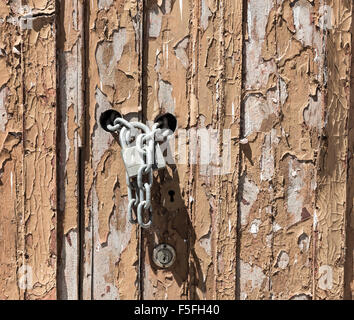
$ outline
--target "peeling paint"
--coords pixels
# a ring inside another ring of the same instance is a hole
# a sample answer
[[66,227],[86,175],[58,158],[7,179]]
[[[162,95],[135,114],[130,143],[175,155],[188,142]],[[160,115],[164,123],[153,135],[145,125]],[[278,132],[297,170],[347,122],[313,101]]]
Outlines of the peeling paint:
[[174,113],[175,105],[175,101],[172,95],[173,89],[171,84],[166,81],[160,79],[159,83],[159,87],[158,96],[160,108],[166,112],[172,113],[173,114]]
[[161,31],[162,21],[162,17],[163,15],[161,11],[158,6],[153,6],[149,11],[149,37],[154,38],[160,37],[159,36]]
[[293,222],[295,223],[301,220],[301,216],[303,205],[304,198],[301,194],[301,191],[304,186],[304,181],[303,183],[304,175],[304,171],[300,168],[294,165],[295,161],[296,160],[290,159],[289,164],[289,186],[287,192],[287,208],[289,213],[293,215]]
[[280,99],[281,105],[284,105],[286,102],[289,95],[288,95],[286,82],[281,78],[280,79]]
[[289,255],[284,251],[280,251],[277,258],[277,267],[279,267],[281,269],[286,269],[289,264]]
[[204,237],[201,239],[199,241],[201,245],[205,250],[208,255],[210,256],[212,253],[211,242],[210,233],[208,236]]
[[290,300],[312,300],[310,295],[306,294],[299,294],[295,295],[293,297],[292,296]]
[[247,292],[248,292],[247,288],[249,287],[251,291],[255,289],[260,288],[265,285],[265,281],[267,278],[260,267],[241,261],[240,270],[241,274],[245,275],[241,278],[241,299],[243,300],[247,299]]
[[247,17],[248,37],[246,44],[246,53],[248,58],[246,60],[246,70],[252,70],[252,72],[247,72],[246,75],[245,84],[247,89],[257,89],[262,87],[267,83],[269,75],[274,71],[275,71],[273,61],[263,61],[261,51],[265,39],[269,14],[273,7],[273,0],[266,0],[260,2],[256,0],[250,0],[248,3]]
[[296,29],[296,38],[305,46],[309,46],[312,44],[313,30],[314,26],[312,22],[312,6],[308,0],[299,0],[294,4],[293,9],[294,24]]
[[120,28],[118,32],[113,32],[113,41],[100,43],[97,48],[96,59],[99,71],[100,80],[102,84],[113,87],[115,85],[117,68],[116,67],[117,63],[121,59],[126,41],[126,28]]
[[333,287],[333,271],[332,267],[327,265],[324,265],[319,267],[319,275],[318,286],[323,290],[331,290]]
[[212,15],[212,14],[207,3],[207,0],[201,0],[201,8],[202,6],[201,15],[201,25],[204,31],[208,28],[209,23],[209,19]]
[[174,48],[174,51],[176,56],[181,62],[184,67],[185,68],[187,69],[189,65],[189,59],[187,55],[186,51],[189,41],[189,37],[187,36],[179,42],[177,44]]
[[276,145],[278,141],[275,130],[273,129],[271,133],[266,135],[264,139],[264,143],[262,149],[262,154],[260,162],[261,170],[261,180],[266,181],[272,179],[274,172],[275,167],[274,164],[274,157],[272,153],[273,149],[274,148],[272,147]]
[[255,237],[256,237],[259,231],[260,223],[261,225],[261,220],[257,219],[256,219],[252,221],[250,229],[250,233]]
[[274,107],[274,103],[271,101],[269,102],[261,98],[251,95],[246,99],[245,104],[245,138],[253,133],[260,131],[263,122],[267,120],[269,116],[276,113],[276,109]]
[[313,128],[317,128],[320,131],[322,127],[322,110],[321,106],[322,102],[322,95],[320,91],[317,91],[317,93],[315,97],[310,97],[308,106],[304,109],[303,114],[304,122],[309,126]]
[[241,208],[241,224],[243,225],[247,225],[248,223],[248,217],[253,204],[257,199],[257,197],[259,193],[259,189],[255,183],[250,180],[246,177],[243,181],[242,188],[242,198],[240,206]]
[[98,8],[101,9],[109,9],[109,7],[113,4],[113,0],[98,0]]
[[7,122],[8,122],[8,117],[6,108],[6,104],[8,89],[7,87],[3,87],[0,91],[0,131],[5,131]]
[[[111,135],[107,135],[102,129],[97,126],[92,137],[92,147],[93,157],[92,159],[94,168],[97,166],[103,155],[109,147],[113,139]],[[97,122],[101,113],[107,110],[112,108],[111,104],[107,101],[107,97],[102,93],[100,89],[96,88],[96,98],[97,104],[95,118]]]
[[298,246],[301,252],[307,252],[309,248],[310,242],[308,235],[306,233],[302,233],[298,238]]

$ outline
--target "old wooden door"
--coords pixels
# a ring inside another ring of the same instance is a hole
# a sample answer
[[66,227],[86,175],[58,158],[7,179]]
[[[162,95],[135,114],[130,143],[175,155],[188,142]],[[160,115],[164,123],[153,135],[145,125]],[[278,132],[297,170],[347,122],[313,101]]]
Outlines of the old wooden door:
[[[354,291],[353,262],[354,239],[353,196],[353,116],[352,19],[353,3],[349,0],[80,0],[4,0],[0,5],[0,299],[351,299]],[[170,145],[174,162],[154,175],[153,198],[153,227],[143,231],[127,220],[127,192],[124,169],[117,140],[98,125],[99,115],[107,109],[119,110],[127,120],[152,121],[161,113],[168,112],[177,116],[178,128]],[[176,262],[168,269],[158,268],[151,259],[154,247],[165,242],[176,250]]]

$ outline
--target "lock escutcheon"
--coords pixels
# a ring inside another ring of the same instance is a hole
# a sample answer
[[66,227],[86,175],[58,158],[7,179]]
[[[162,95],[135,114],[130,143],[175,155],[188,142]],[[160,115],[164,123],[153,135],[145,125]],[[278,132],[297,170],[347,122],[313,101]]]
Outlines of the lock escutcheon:
[[162,206],[171,212],[183,208],[185,205],[180,193],[177,182],[172,180],[169,180],[164,182],[161,186],[161,198]]
[[156,265],[161,268],[166,268],[164,269],[171,267],[174,263],[176,259],[176,254],[175,249],[171,246],[167,244],[161,244],[154,248],[153,253],[153,260]]

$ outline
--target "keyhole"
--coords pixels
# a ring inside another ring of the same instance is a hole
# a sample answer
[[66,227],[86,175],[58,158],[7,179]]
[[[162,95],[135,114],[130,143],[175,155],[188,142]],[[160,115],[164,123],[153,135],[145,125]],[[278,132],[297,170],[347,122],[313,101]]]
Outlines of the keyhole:
[[170,202],[174,202],[174,200],[175,192],[172,190],[171,189],[168,193],[170,197]]
[[159,267],[164,268],[169,268],[174,262],[176,257],[176,253],[174,249],[174,248],[169,245],[165,244],[160,244],[154,249],[153,254],[153,260],[155,264]]

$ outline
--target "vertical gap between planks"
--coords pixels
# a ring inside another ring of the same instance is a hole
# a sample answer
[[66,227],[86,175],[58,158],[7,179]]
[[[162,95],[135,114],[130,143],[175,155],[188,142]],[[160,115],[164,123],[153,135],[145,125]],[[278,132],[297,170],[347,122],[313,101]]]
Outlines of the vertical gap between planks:
[[140,96],[141,109],[139,114],[140,120],[144,121],[148,120],[147,117],[148,92],[148,50],[149,46],[148,25],[148,14],[149,12],[147,8],[148,7],[146,1],[148,0],[140,0],[140,4],[139,8],[141,21],[140,22],[140,31],[141,35],[140,44],[140,53],[141,57],[139,63],[140,61],[141,83],[141,89]]
[[344,300],[354,300],[354,261],[353,257],[354,249],[354,213],[353,209],[354,195],[354,188],[351,182],[354,178],[354,153],[353,155],[354,147],[354,75],[354,23],[353,19],[354,15],[354,6],[352,3],[352,18],[350,30],[351,30],[351,53],[350,76],[350,82],[349,87],[350,91],[349,106],[349,115],[347,124],[348,134],[348,149],[346,153],[347,155],[347,196],[346,203],[347,207],[346,220],[346,248],[344,270]]
[[[222,111],[223,107],[226,108],[225,103],[225,74],[224,76],[225,68],[225,61],[224,63],[225,49],[224,47],[225,43],[224,39],[225,35],[224,14],[224,5],[223,0],[220,0],[218,4],[218,12],[220,16],[219,35],[219,40],[218,38],[219,46],[218,67],[219,71],[217,77],[219,83],[219,90],[216,86],[216,115],[215,113],[216,119],[215,127],[219,132],[220,142],[219,149],[222,153],[222,132],[220,135],[220,129],[222,129],[224,124],[225,123],[221,124],[222,116]],[[218,262],[218,255],[222,256],[221,252],[220,243],[220,237],[222,220],[221,216],[224,213],[220,212],[221,190],[220,192],[221,184],[221,179],[219,175],[215,180],[216,187],[215,197],[217,200],[217,207],[216,211],[218,216],[215,230],[216,232],[215,236],[216,246],[214,254]],[[219,295],[219,290],[218,286],[219,282],[219,274],[218,265],[215,265],[216,276],[215,279],[215,299],[218,299]],[[221,282],[221,287],[223,284]]]
[[79,239],[78,252],[78,300],[83,300],[83,285],[84,269],[83,271],[84,263],[84,257],[85,235],[85,212],[84,208],[85,188],[84,190],[85,182],[85,167],[84,148],[80,146],[78,157],[78,194],[79,198],[78,201],[78,228],[79,232],[78,239]]
[[[89,132],[90,128],[89,123],[89,108],[85,107],[90,105],[90,88],[87,84],[89,77],[88,78],[89,45],[90,41],[89,37],[90,5],[87,0],[83,0],[83,15],[82,22],[83,20],[82,33],[84,45],[82,49],[83,77],[83,84],[82,84],[84,92],[82,97],[83,101],[83,109],[82,120],[80,124],[82,135],[82,145],[80,149],[80,157],[79,161],[80,165],[79,190],[80,197],[79,210],[80,219],[79,217],[80,247],[79,276],[79,299],[84,301],[84,278],[85,274],[84,270],[85,262],[85,250],[86,246],[85,239],[85,226],[86,216],[85,204],[86,206],[85,197],[85,182],[86,178],[85,173],[86,162],[90,160],[90,151]],[[93,280],[94,276],[93,269],[94,268],[93,261],[93,252],[91,255],[91,269],[90,298],[93,299]],[[89,224],[91,228],[91,248],[93,248],[94,244],[92,217],[91,215]]]
[[[316,286],[317,268],[317,257],[316,257],[319,233],[316,225],[313,222],[312,229],[312,251],[311,255],[312,261],[311,269],[312,289],[312,300],[316,300]],[[321,40],[322,38],[322,45],[323,51],[320,53],[324,56],[323,67],[323,73],[322,75],[325,80],[326,77],[327,69],[327,43],[326,39],[327,35],[326,31],[322,31]],[[320,170],[321,162],[320,156],[315,158],[316,174],[316,183],[318,180],[318,171]],[[328,93],[326,89],[322,103],[321,107],[326,111],[327,103],[327,97]],[[317,210],[318,194],[318,190],[316,187],[315,194],[315,210]],[[323,146],[321,141],[319,145],[319,150],[322,150]],[[326,0],[322,0],[324,1],[320,1],[323,6],[326,2]]]
[[[241,254],[241,209],[242,183],[241,184],[242,179],[243,157],[243,151],[241,147],[239,149],[238,183],[237,194],[236,193],[237,203],[237,209],[236,232],[236,259],[235,296],[235,300],[240,300],[241,296],[241,284],[240,286],[241,276],[240,264]],[[244,86],[246,74],[245,72],[246,68],[246,47],[245,43],[248,30],[247,20],[248,0],[243,0],[242,9],[242,51],[241,90],[240,107],[239,138],[239,142],[244,136],[244,116],[245,112],[244,101],[244,93],[245,89]]]
[[[138,9],[140,13],[140,46],[139,50],[140,54],[140,68],[141,76],[140,80],[141,84],[140,93],[140,106],[141,108],[138,114],[140,121],[145,122],[147,121],[148,88],[148,47],[149,43],[148,32],[147,33],[148,27],[148,10],[146,10],[147,5],[145,0],[140,0]],[[139,286],[138,288],[139,300],[144,300],[144,261],[145,257],[144,242],[144,230],[137,225],[138,241],[138,253],[139,265],[138,276]]]
[[[194,118],[199,116],[199,109],[198,111],[198,116],[195,111],[196,110],[192,110],[192,95],[198,96],[199,86],[199,79],[198,75],[199,65],[200,39],[200,7],[201,3],[199,0],[194,6],[191,0],[191,8],[192,8],[190,16],[191,21],[190,26],[190,33],[191,42],[189,50],[189,55],[192,56],[190,66],[189,76],[190,78],[188,86],[188,107],[189,115],[187,129],[192,129],[194,120]],[[187,136],[187,150],[188,164],[187,166],[189,175],[187,188],[187,198],[195,198],[196,189],[195,180],[192,178],[196,176],[196,166],[190,161],[191,153],[191,145],[189,140],[191,136]],[[188,279],[189,281],[188,286],[187,299],[195,300],[197,297],[195,288],[197,280],[193,266],[197,257],[194,255],[189,255],[189,262]],[[188,201],[188,213],[192,228],[195,224],[195,201]],[[188,233],[188,240],[189,250],[193,250],[193,246],[190,241],[193,237],[193,232],[191,228]],[[191,268],[193,272],[191,275]]]
[[[91,260],[90,264],[91,266],[90,292],[90,299],[94,301],[94,238],[93,211],[91,207],[89,221],[91,232],[91,252],[90,256]],[[84,43],[90,45],[90,4],[87,2],[90,0],[86,0],[84,17],[85,24],[83,28],[84,32]],[[84,139],[85,159],[85,163],[90,161],[90,125],[85,125],[84,128]],[[89,59],[90,52],[89,51],[89,45],[85,51],[84,58],[85,64],[84,68],[85,78],[85,84],[89,82],[89,68],[88,66],[90,62]],[[90,85],[85,85],[85,105],[90,106]],[[85,108],[83,117],[85,124],[90,124],[90,108]],[[85,234],[83,234],[83,242],[84,242],[83,246],[85,246]],[[83,211],[86,213],[87,211],[83,207]],[[85,231],[85,224],[84,222],[83,230]],[[84,265],[83,263],[82,268],[83,272]]]
[[[311,270],[312,278],[312,300],[317,300],[317,289],[316,285],[318,274],[318,264],[317,255],[319,243],[319,240],[321,236],[320,232],[318,228],[318,223],[313,222],[312,231],[312,252],[311,256],[312,260]],[[319,155],[315,157],[316,177],[316,184],[319,180],[319,173],[321,170],[322,162],[324,161],[321,156],[322,151],[325,150],[324,138],[325,134],[326,125],[324,124],[327,120],[322,119],[321,137],[318,145]],[[328,71],[328,58],[327,60],[328,50],[327,40],[328,38],[328,30],[324,29],[321,34],[322,44],[322,50],[321,54],[323,57],[323,68],[322,75],[323,79],[329,78]],[[324,93],[321,106],[325,113],[326,118],[327,116],[327,109],[329,105],[328,98],[328,85],[329,79],[324,80]],[[319,188],[316,188],[315,193],[315,213],[319,209],[318,205],[319,201]],[[319,2],[323,5],[329,5],[328,0],[322,0]]]
[[[24,221],[25,221],[26,202],[25,200],[26,196],[25,171],[26,171],[25,164],[25,115],[24,117],[25,111],[25,95],[26,97],[25,88],[25,83],[24,78],[25,72],[24,67],[25,69],[24,56],[24,40],[23,33],[26,31],[21,30],[21,63],[20,61],[21,67],[21,89],[22,99],[21,103],[22,109],[22,120],[22,161],[22,215],[21,219],[22,222],[20,238],[22,235],[22,248],[23,252],[22,257],[22,266],[26,266],[25,255],[25,247],[26,249],[25,240],[26,242],[25,235],[25,225]],[[27,289],[25,289],[21,298],[26,301]]]
[[[278,62],[280,48],[279,50],[278,35],[278,30],[279,16],[281,20],[279,13],[279,11],[282,5],[282,2],[279,3],[277,0],[274,0],[273,4],[276,9],[277,14],[276,14],[274,23],[275,43],[275,51],[276,71],[275,69],[277,80],[278,99],[278,103],[277,107],[278,109],[278,113],[281,117],[283,116],[282,112],[281,97],[281,93],[279,65]],[[272,209],[272,213],[269,218],[272,231],[271,243],[270,246],[271,246],[268,269],[268,281],[269,299],[273,299],[272,276],[272,266],[274,262],[274,236],[273,227],[275,223],[275,217],[277,214],[277,206],[274,201],[274,197],[271,195],[269,200],[271,204]],[[274,177],[278,176],[277,170],[274,170]],[[276,159],[276,148],[274,148],[274,156]],[[279,122],[281,127],[282,127],[281,119]],[[269,186],[273,186],[272,181]]]
[[80,50],[82,65],[82,82],[81,87],[83,91],[81,96],[82,102],[82,116],[80,126],[81,140],[82,138],[81,144],[79,148],[78,161],[78,227],[79,233],[78,237],[79,241],[78,247],[78,300],[83,300],[84,298],[83,292],[84,272],[85,242],[85,151],[87,144],[86,134],[87,130],[86,121],[86,116],[87,112],[85,107],[88,97],[86,91],[87,67],[86,59],[87,55],[86,45],[88,34],[85,26],[90,24],[86,23],[89,9],[86,0],[83,0],[81,21],[82,23],[80,30],[83,45]]
[[[59,52],[60,48],[58,46],[59,40],[60,42],[59,32],[56,33],[56,56],[57,62],[56,67],[57,71],[56,78],[57,85],[56,92],[57,113],[56,122],[57,133],[56,138],[57,151],[56,164],[56,178],[58,183],[61,177],[60,176],[61,167],[60,164],[60,154],[61,150],[60,146],[62,129],[61,122],[62,124],[62,113],[60,109],[60,80],[61,60],[59,56]],[[61,198],[60,192],[61,191],[59,186],[56,191],[57,211],[57,254],[58,258],[56,263],[57,269],[56,273],[57,291],[58,297],[62,296],[61,295],[62,290],[62,283],[64,280],[64,275],[62,275],[61,268],[62,259],[61,255],[63,246],[62,241],[64,237],[63,224],[63,215],[60,204]],[[60,0],[56,0],[56,13],[55,22],[57,27],[57,31],[61,30],[62,22],[61,24],[60,4]]]
[[[318,244],[319,232],[316,224],[313,222],[312,231],[312,251],[311,255],[312,261],[311,269],[312,285],[312,300],[316,300],[316,281],[318,269],[317,260],[317,248]],[[323,73],[322,75],[323,79],[326,79],[328,72],[327,67],[327,55],[328,51],[327,44],[327,30],[322,30],[321,38],[322,42],[322,50],[321,54],[322,54],[324,58],[323,63]],[[322,102],[321,106],[325,112],[328,105],[327,99],[328,93],[328,84],[326,84],[325,91]],[[318,174],[321,169],[321,159],[319,156],[315,158],[316,176],[316,183],[318,180]],[[319,200],[318,199],[319,190],[320,189],[316,188],[315,193],[315,210],[317,211],[318,207],[317,204]],[[322,139],[319,143],[319,151],[323,150]],[[325,5],[327,2],[327,0],[320,0],[321,5]],[[325,127],[323,125],[322,129],[323,131]]]
[[[85,125],[90,122],[88,118],[89,110],[84,106],[89,106],[89,86],[87,85],[88,73],[88,59],[89,51],[85,44],[89,44],[89,22],[90,6],[87,0],[83,0],[82,24],[81,31],[84,45],[81,49],[83,76],[82,81],[83,95],[82,93],[83,105],[82,116],[80,126],[82,142],[79,151],[79,207],[78,213],[79,215],[79,244],[79,282],[78,284],[79,300],[84,300],[84,286],[85,246],[85,216],[86,212],[85,207],[85,165],[89,155],[89,144],[88,140],[89,134],[88,135],[89,125]],[[93,296],[92,286],[93,273],[91,269],[91,300]],[[93,263],[91,263],[91,268],[93,268]]]
[[78,300],[83,300],[83,282],[84,272],[83,265],[84,267],[85,239],[85,189],[85,151],[84,146],[86,146],[86,137],[85,133],[86,131],[85,111],[86,91],[86,52],[85,48],[86,38],[85,20],[86,18],[87,4],[85,0],[83,2],[81,13],[81,23],[80,30],[82,42],[83,45],[80,48],[82,74],[81,85],[77,87],[82,89],[81,101],[82,107],[82,115],[79,132],[82,140],[78,150],[78,200],[78,250]]
[[[86,130],[85,122],[86,114],[86,108],[83,107],[83,115],[78,129],[79,141],[81,137],[81,146],[79,143],[76,156],[77,160],[77,198],[76,202],[77,212],[77,228],[78,232],[77,245],[77,284],[77,294],[76,299],[83,300],[83,283],[84,237],[85,224],[84,207],[84,184],[85,174],[84,166],[85,162]],[[57,31],[56,38],[57,74],[57,113],[56,126],[59,130],[56,138],[57,150],[57,172],[56,170],[57,181],[61,183],[57,189],[57,207],[60,208],[61,194],[60,188],[63,187],[64,181],[59,181],[65,177],[60,171],[60,152],[63,150],[60,148],[61,138],[62,123],[65,117],[64,110],[60,110],[60,105],[61,91],[65,89],[60,87],[61,73],[61,68],[64,68],[59,50],[64,49],[57,46],[62,41],[67,41],[60,38],[63,35]],[[64,288],[62,286],[65,281],[65,275],[60,264],[62,263],[61,259],[67,257],[62,257],[63,239],[65,238],[63,225],[66,213],[58,210],[57,235],[58,258],[57,261],[57,272],[56,276],[57,280],[58,297],[64,299],[63,293]],[[85,82],[87,78],[87,72],[85,67],[86,53],[85,46],[80,46],[78,55],[81,55],[81,65],[79,66],[83,72],[83,78],[78,80],[83,83],[77,83],[77,89],[82,90],[81,101],[77,100],[78,104],[84,106],[86,99]],[[86,16],[87,8],[84,0],[83,11],[78,8],[78,14],[82,15],[81,19],[77,18],[83,25],[79,26],[83,44],[86,43],[86,36],[87,32],[84,28]],[[64,21],[62,18],[64,7],[60,0],[56,0],[56,23],[58,30],[62,30]],[[80,97],[79,90],[76,97]]]

